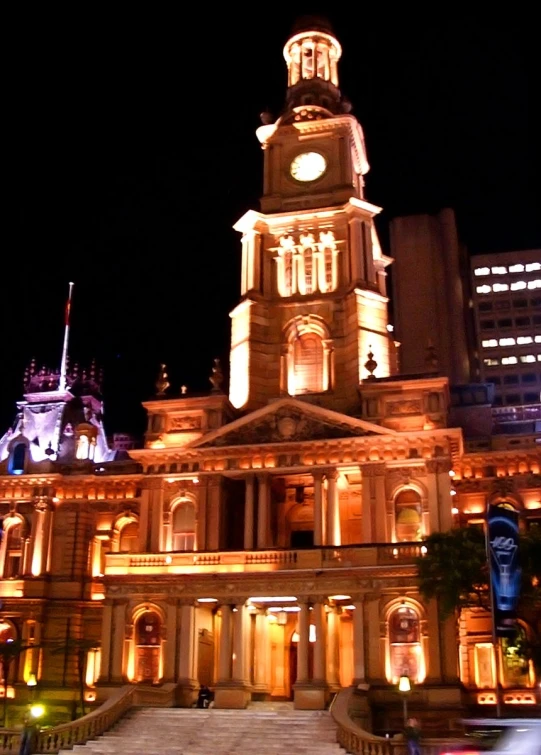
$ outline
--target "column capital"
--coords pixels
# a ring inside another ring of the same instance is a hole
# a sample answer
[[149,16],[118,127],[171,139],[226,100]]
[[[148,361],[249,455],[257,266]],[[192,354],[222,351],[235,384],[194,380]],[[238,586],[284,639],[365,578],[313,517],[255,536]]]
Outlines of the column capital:
[[311,473],[314,480],[322,480],[324,474],[324,470],[320,469],[313,469]]
[[335,468],[330,468],[325,470],[325,475],[328,481],[329,480],[336,480],[338,476],[338,470]]
[[207,475],[206,478],[208,487],[217,487],[221,485],[222,477],[222,475],[218,474]]
[[385,463],[379,462],[370,462],[365,464],[361,464],[361,472],[363,477],[368,477],[385,475],[387,471],[387,467]]

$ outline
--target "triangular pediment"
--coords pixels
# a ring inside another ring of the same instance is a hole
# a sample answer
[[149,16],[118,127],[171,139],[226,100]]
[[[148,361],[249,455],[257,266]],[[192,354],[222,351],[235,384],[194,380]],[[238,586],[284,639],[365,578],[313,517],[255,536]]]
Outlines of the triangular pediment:
[[276,401],[198,439],[190,446],[195,448],[283,443],[358,437],[370,435],[397,435],[395,431],[296,399],[286,398]]

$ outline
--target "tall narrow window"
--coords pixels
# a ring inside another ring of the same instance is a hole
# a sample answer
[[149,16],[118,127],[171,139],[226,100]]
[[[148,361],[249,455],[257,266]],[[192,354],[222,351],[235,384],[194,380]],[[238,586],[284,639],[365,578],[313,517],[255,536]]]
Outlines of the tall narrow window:
[[25,443],[17,443],[12,450],[11,456],[8,467],[9,474],[18,475],[24,474],[26,461],[27,447]]
[[139,529],[138,524],[135,520],[126,524],[121,530],[119,544],[119,552],[128,553],[138,552],[138,543]]
[[420,625],[418,613],[413,608],[406,606],[400,606],[392,612],[389,618],[389,625],[388,630],[390,683],[396,683],[401,676],[407,676],[413,681],[421,682],[424,678],[424,662],[420,637]]
[[294,354],[294,394],[317,392],[325,391],[323,376],[324,355],[322,339],[316,333],[307,333],[297,337],[294,342],[293,346]]
[[174,551],[193,551],[195,548],[195,526],[196,522],[195,515],[195,505],[190,501],[183,501],[176,506],[173,513],[173,532],[172,545]]
[[6,535],[6,556],[4,574],[4,578],[15,578],[20,576],[21,568],[22,546],[22,524],[14,524],[8,528]]
[[422,513],[420,495],[414,489],[410,489],[401,491],[396,497],[395,504],[396,538],[397,542],[419,541],[422,537],[422,521],[421,517]]

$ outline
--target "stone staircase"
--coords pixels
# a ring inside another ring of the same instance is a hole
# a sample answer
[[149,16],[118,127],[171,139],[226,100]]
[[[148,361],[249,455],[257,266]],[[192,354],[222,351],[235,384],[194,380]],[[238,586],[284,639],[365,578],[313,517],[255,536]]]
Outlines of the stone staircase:
[[262,755],[293,755],[302,753],[306,755],[337,755],[346,753],[336,742],[336,727],[329,713],[320,711],[296,711],[287,705],[275,706],[257,703],[245,710],[146,708],[137,710],[124,717],[115,728],[95,740],[90,741],[85,745],[77,745],[71,750],[62,750],[59,755],[74,753],[85,755],[111,754],[132,755],[240,755],[252,752]]

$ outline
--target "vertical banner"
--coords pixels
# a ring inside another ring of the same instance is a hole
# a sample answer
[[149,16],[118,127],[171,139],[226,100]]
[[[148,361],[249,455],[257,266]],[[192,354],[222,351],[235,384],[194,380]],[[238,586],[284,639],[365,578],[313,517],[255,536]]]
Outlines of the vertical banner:
[[519,558],[519,519],[516,511],[499,506],[489,504],[487,515],[487,533],[492,596],[495,634],[499,637],[512,636],[516,633],[516,609],[520,593],[521,573]]

